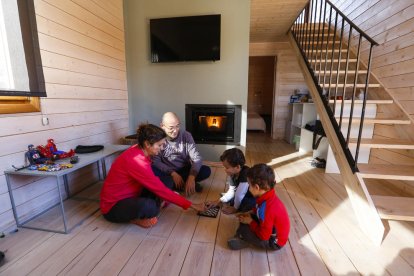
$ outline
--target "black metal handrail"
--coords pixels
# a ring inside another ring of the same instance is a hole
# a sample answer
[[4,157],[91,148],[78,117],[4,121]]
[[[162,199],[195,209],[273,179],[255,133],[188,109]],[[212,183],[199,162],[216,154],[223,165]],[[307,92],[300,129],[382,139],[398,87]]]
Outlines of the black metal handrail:
[[[372,49],[378,44],[357,26],[343,13],[328,0],[310,0],[292,25],[290,29],[299,48],[317,89],[350,166],[354,172],[358,171],[357,165],[365,116],[366,102],[368,97],[369,81],[371,70]],[[359,118],[359,127],[357,131],[357,145],[353,156],[348,146],[350,139],[353,135],[352,122],[356,120],[354,115],[357,96],[358,83],[364,84],[358,97],[362,102]],[[361,63],[361,43],[366,43],[370,44],[367,66]],[[348,121],[348,127],[342,132],[343,125],[345,121],[345,117]],[[345,100],[350,100],[350,108],[346,111]],[[345,52],[347,58],[342,58]],[[341,105],[336,106],[339,100]]]

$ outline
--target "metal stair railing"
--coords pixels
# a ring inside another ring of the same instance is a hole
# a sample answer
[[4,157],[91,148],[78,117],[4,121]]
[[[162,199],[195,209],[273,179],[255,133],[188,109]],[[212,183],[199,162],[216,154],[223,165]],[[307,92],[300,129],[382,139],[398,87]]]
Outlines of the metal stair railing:
[[[316,87],[335,131],[348,162],[354,173],[358,171],[357,165],[365,114],[366,102],[368,97],[369,79],[371,71],[372,48],[378,44],[357,26],[344,14],[328,0],[310,0],[292,25],[290,30],[299,48]],[[355,155],[353,156],[348,146],[351,136],[352,121],[354,117],[358,79],[365,85],[358,96],[362,101],[361,111]],[[343,123],[345,98],[351,101],[348,125],[345,137],[341,130]],[[361,43],[368,43],[369,47],[368,61],[365,69],[361,69]],[[336,101],[340,101],[339,120],[334,116],[338,113]],[[354,76],[353,82],[350,79],[350,75]],[[356,48],[356,55],[351,51]],[[343,52],[347,58],[343,60]],[[330,99],[334,101],[330,106]],[[351,55],[357,56],[351,59]]]

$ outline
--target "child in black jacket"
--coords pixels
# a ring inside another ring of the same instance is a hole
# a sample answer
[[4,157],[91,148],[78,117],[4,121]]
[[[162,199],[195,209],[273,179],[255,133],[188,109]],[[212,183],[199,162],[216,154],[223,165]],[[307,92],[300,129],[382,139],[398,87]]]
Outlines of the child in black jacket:
[[224,205],[222,209],[223,213],[227,214],[231,214],[239,212],[246,212],[252,209],[255,205],[255,199],[249,191],[249,187],[247,179],[247,172],[249,167],[245,165],[245,158],[243,152],[237,148],[232,148],[223,152],[220,158],[228,176],[227,180],[228,186],[227,192],[223,194],[221,198],[215,201],[207,203],[209,207],[220,205],[226,203],[229,205]]

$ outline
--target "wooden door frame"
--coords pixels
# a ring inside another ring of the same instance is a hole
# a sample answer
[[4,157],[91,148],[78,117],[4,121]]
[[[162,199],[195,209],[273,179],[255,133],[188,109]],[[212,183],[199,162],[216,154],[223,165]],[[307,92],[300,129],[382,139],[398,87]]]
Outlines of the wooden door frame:
[[278,69],[278,56],[274,54],[274,60],[273,79],[273,92],[272,105],[271,124],[270,134],[272,139],[276,139],[276,136],[274,132],[275,128],[277,114],[276,110],[278,102],[278,96],[279,92],[278,85],[278,73],[277,75]]

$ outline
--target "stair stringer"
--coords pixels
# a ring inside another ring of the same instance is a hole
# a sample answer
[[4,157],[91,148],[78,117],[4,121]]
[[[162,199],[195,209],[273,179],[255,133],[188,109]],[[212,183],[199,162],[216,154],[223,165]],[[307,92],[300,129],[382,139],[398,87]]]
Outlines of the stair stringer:
[[365,183],[359,181],[357,175],[353,173],[342,148],[333,126],[315,85],[312,77],[291,32],[289,32],[288,35],[290,43],[294,50],[307,85],[314,101],[315,107],[319,116],[340,171],[343,183],[360,226],[364,233],[377,245],[381,244],[384,234],[384,226],[365,185]]

